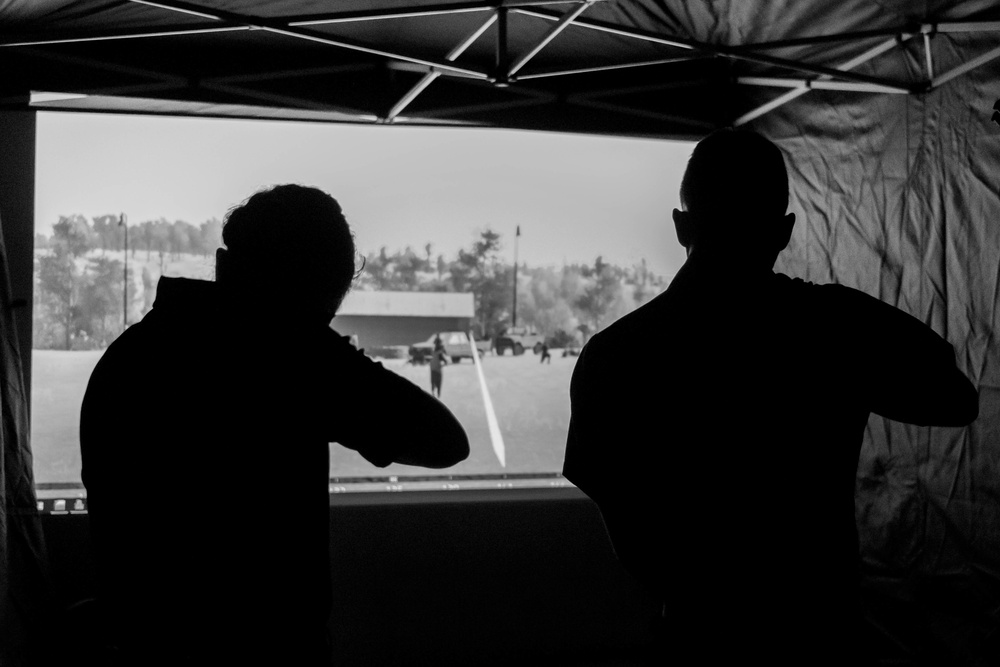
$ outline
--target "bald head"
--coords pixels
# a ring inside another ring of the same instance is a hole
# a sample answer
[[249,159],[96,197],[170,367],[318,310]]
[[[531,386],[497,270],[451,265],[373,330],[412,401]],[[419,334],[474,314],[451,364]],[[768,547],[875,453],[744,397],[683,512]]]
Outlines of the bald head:
[[783,156],[779,148],[765,137],[748,130],[724,129],[712,133],[697,144],[689,160],[681,186],[681,200],[686,210],[704,218],[726,219],[745,215],[748,210],[769,216],[780,216],[785,213],[788,203],[788,178]]
[[697,144],[689,160],[681,185],[680,193],[683,212],[675,211],[679,239],[689,252],[696,248],[719,252],[745,254],[753,262],[764,262],[768,256],[771,266],[779,251],[787,245],[795,216],[786,214],[789,200],[787,171],[782,153],[774,143],[752,131],[740,129],[723,129],[712,133]]

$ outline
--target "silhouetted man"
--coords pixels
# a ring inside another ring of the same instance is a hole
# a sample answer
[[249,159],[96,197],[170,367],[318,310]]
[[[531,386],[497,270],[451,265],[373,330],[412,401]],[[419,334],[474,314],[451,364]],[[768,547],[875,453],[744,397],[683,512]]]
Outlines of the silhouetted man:
[[399,463],[439,468],[453,465],[469,455],[467,435],[448,409],[417,386],[369,359],[328,326],[355,277],[354,239],[337,201],[319,190],[287,184],[254,195],[226,216],[214,282],[162,277],[152,310],[109,347],[92,374],[82,408],[81,443],[93,538],[97,552],[101,596],[110,613],[112,632],[125,664],[314,665],[329,663],[326,624],[330,609],[329,518],[329,442],[355,449],[376,467]]
[[[920,321],[861,292],[841,286],[811,284],[771,272],[778,254],[789,241],[795,215],[787,214],[788,184],[783,156],[775,144],[752,132],[725,130],[706,137],[694,150],[681,185],[682,210],[672,212],[679,242],[687,249],[688,259],[664,293],[594,336],[581,353],[571,383],[572,414],[564,473],[599,505],[618,557],[662,604],[668,655],[691,655],[698,664],[856,664],[852,646],[858,620],[858,548],[854,508],[855,474],[869,412],[920,425],[966,425],[978,415],[977,391],[956,368],[953,348]],[[621,351],[640,345],[652,351],[638,363],[621,361]]]

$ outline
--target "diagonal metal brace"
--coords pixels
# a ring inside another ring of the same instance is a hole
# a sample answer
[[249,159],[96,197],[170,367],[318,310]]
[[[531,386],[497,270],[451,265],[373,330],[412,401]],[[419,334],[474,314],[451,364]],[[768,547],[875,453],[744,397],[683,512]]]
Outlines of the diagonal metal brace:
[[486,73],[456,66],[447,61],[441,61],[405,55],[331,36],[321,33],[291,26],[288,22],[246,16],[231,12],[209,8],[180,0],[127,0],[131,2],[151,6],[174,12],[240,25],[290,37],[403,61],[408,61],[449,72],[455,72],[482,79],[490,78]]
[[[432,82],[440,76],[441,72],[433,70],[424,75],[418,83],[412,88],[391,108],[386,117],[386,122],[393,122],[399,114],[421,94]],[[445,56],[445,61],[452,62],[460,56],[483,34],[497,21],[498,15],[495,11],[483,24],[469,35]]]

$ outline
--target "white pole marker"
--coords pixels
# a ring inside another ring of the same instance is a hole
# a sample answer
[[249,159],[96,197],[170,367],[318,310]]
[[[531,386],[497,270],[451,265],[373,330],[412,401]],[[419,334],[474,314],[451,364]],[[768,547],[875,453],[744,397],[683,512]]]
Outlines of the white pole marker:
[[502,467],[505,467],[505,446],[494,409],[486,383],[472,331],[469,331],[469,342],[481,389],[487,420],[492,447]]

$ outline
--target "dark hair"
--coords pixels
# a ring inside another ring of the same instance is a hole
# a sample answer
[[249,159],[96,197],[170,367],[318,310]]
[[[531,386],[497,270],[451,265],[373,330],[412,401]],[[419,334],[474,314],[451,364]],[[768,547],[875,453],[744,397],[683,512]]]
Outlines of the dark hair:
[[240,279],[251,283],[272,285],[285,289],[301,290],[330,297],[338,307],[356,275],[355,266],[356,250],[353,235],[337,201],[328,194],[316,188],[292,184],[275,186],[258,192],[227,213],[223,224],[222,239],[232,264],[239,267]]
[[749,130],[728,128],[713,132],[697,144],[689,160],[681,185],[680,196],[685,209],[699,217],[725,223],[751,217],[769,217],[785,215],[788,205],[788,177],[782,152],[775,144],[758,133]]

